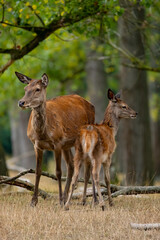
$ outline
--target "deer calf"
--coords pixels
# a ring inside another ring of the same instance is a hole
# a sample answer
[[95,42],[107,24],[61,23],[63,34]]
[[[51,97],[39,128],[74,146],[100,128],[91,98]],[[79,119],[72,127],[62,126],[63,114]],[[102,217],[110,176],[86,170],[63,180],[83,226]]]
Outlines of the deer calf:
[[[27,134],[32,143],[33,143],[36,156],[36,177],[34,194],[32,198],[31,205],[34,206],[38,203],[38,189],[41,173],[41,169],[43,153],[43,150],[53,150],[55,154],[56,166],[56,174],[59,186],[59,195],[60,203],[66,202],[67,197],[73,173],[73,158],[71,150],[71,147],[73,147],[79,131],[80,127],[86,124],[90,124],[94,123],[94,119],[95,113],[94,106],[83,98],[77,95],[70,95],[62,96],[46,101],[46,90],[48,83],[48,78],[46,74],[43,74],[42,78],[38,80],[30,78],[20,73],[16,72],[16,75],[21,82],[27,85],[24,89],[25,89],[25,94],[23,98],[19,101],[19,107],[24,108],[31,108],[32,110],[29,121],[28,125]],[[62,195],[61,176],[61,156],[62,152],[66,161],[68,172],[64,193]]]
[[85,182],[83,198],[83,204],[86,200],[86,194],[87,184],[89,179],[90,171],[92,172],[93,181],[97,189],[99,200],[100,205],[104,211],[104,202],[103,197],[100,190],[99,179],[99,175],[102,164],[104,169],[105,178],[108,194],[109,204],[112,205],[112,202],[110,186],[110,175],[109,171],[111,162],[111,158],[116,146],[115,137],[117,132],[120,119],[125,118],[129,118],[133,119],[137,117],[137,113],[133,110],[125,103],[120,99],[120,94],[115,95],[109,88],[108,93],[108,99],[110,100],[105,112],[104,119],[101,124],[91,124],[84,126],[80,129],[80,133],[78,138],[77,138],[75,146],[76,150],[74,160],[74,174],[72,178],[71,189],[69,194],[68,199],[65,205],[65,209],[68,210],[71,197],[74,190],[75,185],[78,178],[79,171],[82,163],[84,160],[85,168]]

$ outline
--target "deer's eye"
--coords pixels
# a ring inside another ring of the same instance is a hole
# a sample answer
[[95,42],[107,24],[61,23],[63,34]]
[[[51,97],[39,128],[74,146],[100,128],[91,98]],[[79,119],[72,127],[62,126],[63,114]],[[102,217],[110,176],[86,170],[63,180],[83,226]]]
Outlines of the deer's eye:
[[125,104],[124,106],[122,106],[123,109],[127,109],[126,108]]
[[41,90],[38,88],[37,87],[36,92],[39,92]]

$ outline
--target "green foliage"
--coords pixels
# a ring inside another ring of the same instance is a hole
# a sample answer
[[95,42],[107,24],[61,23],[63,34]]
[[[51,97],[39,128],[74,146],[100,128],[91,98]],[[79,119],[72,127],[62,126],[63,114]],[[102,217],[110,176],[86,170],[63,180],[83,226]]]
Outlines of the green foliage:
[[[85,91],[84,75],[85,62],[86,58],[85,53],[85,42],[88,38],[100,36],[99,35],[101,21],[107,26],[113,28],[116,22],[114,16],[117,16],[121,15],[123,11],[118,4],[118,1],[98,1],[88,0],[84,2],[75,0],[69,1],[59,0],[55,1],[49,0],[42,0],[37,2],[36,0],[25,1],[1,0],[0,3],[0,19],[2,19],[0,44],[2,49],[5,48],[21,49],[26,44],[34,38],[36,34],[33,30],[27,31],[22,27],[46,27],[51,21],[72,15],[74,19],[77,18],[81,15],[85,15],[87,11],[91,16],[93,12],[93,17],[87,18],[80,22],[73,24],[71,22],[68,28],[61,28],[46,40],[40,43],[39,46],[30,53],[14,63],[1,77],[0,86],[1,93],[0,98],[0,113],[4,112],[6,106],[3,102],[10,104],[13,99],[19,99],[23,94],[23,85],[16,78],[14,72],[17,71],[21,72],[34,78],[39,78],[45,71],[49,75],[50,81],[50,87],[48,92],[50,97],[58,95],[60,93],[64,93],[68,83],[71,85],[70,89],[74,91],[80,90]],[[4,54],[0,61],[0,65],[3,66],[8,61],[10,57]],[[102,14],[94,15],[95,9],[102,11],[106,10],[108,13],[104,15],[102,20]],[[106,65],[106,71],[109,73],[114,71],[114,67]]]
[[[21,50],[28,43],[35,40],[39,33],[37,29],[43,29],[40,35],[49,28],[51,23],[55,26],[59,26],[55,32],[43,41],[39,42],[39,45],[21,59],[13,63],[4,73],[0,78],[0,117],[6,116],[6,110],[13,101],[18,101],[24,94],[24,86],[16,77],[14,72],[19,71],[33,78],[40,78],[45,71],[48,75],[50,81],[47,94],[49,98],[54,97],[60,94],[65,94],[69,92],[79,92],[82,96],[86,94],[85,68],[86,58],[86,41],[93,41],[92,48],[97,50],[104,59],[105,69],[108,76],[108,84],[116,93],[118,86],[118,73],[120,64],[119,59],[119,52],[108,44],[108,32],[111,40],[118,45],[119,43],[119,37],[117,33],[117,23],[120,17],[124,13],[124,8],[120,6],[118,0],[62,0],[42,0],[38,1],[34,0],[23,0],[19,1],[11,0],[0,0],[0,49],[6,49]],[[146,18],[144,22],[140,25],[142,34],[144,34],[146,53],[146,62],[150,64],[153,59],[156,66],[160,66],[159,57],[159,24],[160,20],[159,15],[160,4],[158,0],[152,1],[143,1],[132,0],[131,3],[140,5],[145,8]],[[157,104],[159,96],[156,92],[156,96],[153,96],[152,103],[153,108],[152,117],[157,118],[159,107]],[[6,54],[0,54],[0,68],[4,66],[10,59],[10,55]],[[153,50],[153,44],[157,50],[156,56],[152,56]],[[99,39],[99,44],[98,48],[94,43],[93,39]],[[1,130],[1,136],[4,134]]]

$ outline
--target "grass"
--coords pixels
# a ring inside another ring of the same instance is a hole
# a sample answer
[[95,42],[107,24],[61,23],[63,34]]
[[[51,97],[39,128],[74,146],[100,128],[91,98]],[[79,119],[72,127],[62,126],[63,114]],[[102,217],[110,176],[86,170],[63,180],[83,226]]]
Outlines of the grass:
[[[66,240],[70,239],[77,240],[97,240],[101,239],[114,240],[136,240],[151,239],[160,240],[160,231],[156,230],[144,231],[136,230],[132,230],[130,226],[130,222],[141,223],[155,223],[160,222],[160,195],[146,195],[134,197],[132,196],[125,196],[114,199],[114,207],[110,208],[107,201],[106,204],[106,208],[103,213],[98,205],[93,209],[90,204],[92,198],[88,198],[86,206],[82,206],[79,200],[72,200],[69,212],[65,211],[59,206],[58,195],[56,192],[57,187],[53,187],[55,192],[53,198],[49,200],[44,200],[39,197],[39,203],[35,208],[31,208],[29,204],[31,199],[31,193],[16,193],[0,195],[0,240],[39,240],[43,239],[48,240]],[[43,178],[41,182],[41,187],[43,187]]]

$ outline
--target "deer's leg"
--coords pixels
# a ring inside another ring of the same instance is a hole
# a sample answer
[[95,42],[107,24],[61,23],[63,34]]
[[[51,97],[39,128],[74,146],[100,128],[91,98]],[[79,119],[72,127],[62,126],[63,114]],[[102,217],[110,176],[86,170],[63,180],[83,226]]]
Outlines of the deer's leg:
[[71,150],[71,149],[69,150],[63,150],[63,154],[67,165],[67,178],[65,188],[63,197],[64,203],[64,205],[67,199],[70,186],[71,183],[74,170],[73,156]]
[[103,164],[104,172],[105,176],[105,180],[107,188],[108,195],[109,205],[112,206],[113,205],[113,201],[111,196],[110,183],[110,171],[109,173],[110,166],[110,162],[112,161],[108,161],[108,162]]
[[94,206],[97,202],[98,204],[98,200],[95,188],[95,183],[93,179],[92,170],[91,168],[91,173],[92,185],[93,197],[93,201],[92,199]]
[[86,202],[86,196],[87,186],[90,176],[90,171],[91,167],[90,163],[86,162],[85,166],[85,170],[84,183],[84,189],[82,202],[84,206]]
[[36,173],[35,186],[34,193],[31,201],[31,205],[32,207],[36,206],[36,205],[38,202],[38,189],[41,173],[41,168],[43,155],[43,151],[37,148],[35,148],[36,160]]
[[99,203],[102,208],[103,211],[104,209],[104,202],[103,197],[100,190],[99,177],[100,170],[101,166],[101,163],[97,161],[98,162],[94,161],[92,172],[94,183],[95,181],[95,186],[96,186],[99,198]]
[[61,177],[62,174],[61,169],[61,150],[57,149],[55,151],[56,169],[56,176],[58,181],[59,191],[59,197],[60,205],[62,205],[63,199],[62,192]]
[[75,154],[74,161],[74,173],[72,178],[71,187],[70,193],[69,193],[67,201],[65,204],[65,210],[69,210],[69,204],[74,190],[76,183],[78,179],[79,172],[81,165],[81,157],[79,153],[80,152],[76,152]]

